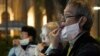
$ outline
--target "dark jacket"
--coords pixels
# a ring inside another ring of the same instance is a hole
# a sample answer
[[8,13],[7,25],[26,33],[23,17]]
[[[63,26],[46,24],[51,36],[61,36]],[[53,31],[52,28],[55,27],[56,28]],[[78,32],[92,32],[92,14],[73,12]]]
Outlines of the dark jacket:
[[[94,38],[93,40],[93,36],[92,38],[88,32],[87,32],[85,33],[81,36],[80,35],[79,39],[77,39],[70,53],[69,52],[69,56],[100,56],[100,45]],[[67,56],[67,52],[68,48],[69,47],[62,49],[64,50],[56,49],[52,50],[51,52],[52,53],[47,56]]]

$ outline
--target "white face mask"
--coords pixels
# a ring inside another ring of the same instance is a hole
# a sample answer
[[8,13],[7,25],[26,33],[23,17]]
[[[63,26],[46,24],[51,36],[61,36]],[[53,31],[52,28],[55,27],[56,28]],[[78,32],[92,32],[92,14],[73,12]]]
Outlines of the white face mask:
[[42,34],[41,32],[40,36],[42,40],[42,42],[48,43],[49,41],[47,34],[48,34],[48,30],[45,28],[42,29]]
[[20,40],[20,44],[23,45],[28,45],[29,43],[29,38],[25,39]]
[[79,33],[79,25],[80,24],[77,23],[67,26],[64,27],[61,32],[61,40],[64,41],[69,41],[74,39]]

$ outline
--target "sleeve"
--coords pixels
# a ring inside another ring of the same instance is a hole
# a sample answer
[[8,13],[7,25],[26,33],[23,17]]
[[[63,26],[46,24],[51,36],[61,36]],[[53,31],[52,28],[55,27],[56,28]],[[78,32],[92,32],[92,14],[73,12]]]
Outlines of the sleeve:
[[16,56],[15,53],[15,48],[11,48],[8,54],[8,56]]
[[47,56],[61,56],[62,49],[60,48],[56,48],[51,45],[50,45],[46,51],[45,54]]

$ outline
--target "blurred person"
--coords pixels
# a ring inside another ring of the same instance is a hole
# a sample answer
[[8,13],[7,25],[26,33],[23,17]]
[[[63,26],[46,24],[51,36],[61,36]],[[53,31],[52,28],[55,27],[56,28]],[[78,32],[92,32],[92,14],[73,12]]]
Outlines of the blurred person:
[[[90,35],[90,31],[93,23],[93,16],[94,18],[92,10],[92,4],[89,4],[93,1],[91,0],[92,1],[88,0],[73,0],[69,1],[64,10],[64,18],[61,19],[65,20],[63,22],[63,28],[61,24],[61,28],[56,29],[49,33],[51,34],[48,34],[54,38],[52,42],[49,44],[51,45],[50,50],[51,48],[50,52],[52,53],[47,53],[46,56],[100,56],[100,46],[98,42]],[[62,43],[65,42],[68,41],[69,43],[69,47],[66,49],[66,48],[62,50],[61,50],[58,48],[59,44],[57,43],[62,42]],[[65,50],[67,50],[66,55],[64,51]]]
[[35,28],[34,28],[30,26],[23,26],[21,30],[21,35],[20,39],[14,39],[13,42],[14,47],[12,48],[11,49],[8,55],[9,56],[35,56],[36,55],[35,50],[36,44],[35,39],[36,41],[36,32]]
[[37,47],[37,48],[40,52],[39,56],[43,56],[45,53],[46,51],[47,53],[48,46],[49,46],[52,39],[53,38],[48,35],[52,30],[53,30],[59,27],[60,26],[56,23],[58,22],[50,22],[45,25],[41,27],[43,28],[41,29],[42,31],[40,35],[42,42],[43,43],[39,43]]

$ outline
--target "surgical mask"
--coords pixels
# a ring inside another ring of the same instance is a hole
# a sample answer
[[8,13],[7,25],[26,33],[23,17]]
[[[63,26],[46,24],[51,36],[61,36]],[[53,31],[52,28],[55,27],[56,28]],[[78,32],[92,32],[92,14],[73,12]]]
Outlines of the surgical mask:
[[79,33],[79,23],[77,23],[67,26],[64,27],[61,32],[61,40],[64,41],[69,41],[75,39],[75,38]]
[[46,43],[48,45],[50,41],[48,36],[46,36],[46,35],[41,33],[40,36],[42,40],[42,42]]
[[25,39],[20,40],[20,44],[23,45],[28,45],[29,43],[29,38]]

